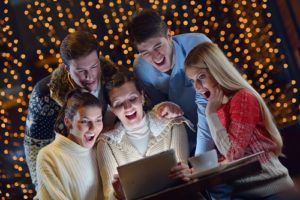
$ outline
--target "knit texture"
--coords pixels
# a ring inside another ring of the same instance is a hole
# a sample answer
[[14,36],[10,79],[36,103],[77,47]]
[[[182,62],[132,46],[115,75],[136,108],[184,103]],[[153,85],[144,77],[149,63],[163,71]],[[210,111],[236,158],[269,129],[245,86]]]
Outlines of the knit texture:
[[261,110],[258,102],[255,96],[251,94],[248,90],[242,89],[235,94],[229,101],[218,110],[218,113],[214,113],[207,116],[208,124],[213,138],[217,147],[221,154],[225,156],[227,160],[232,161],[257,152],[263,151],[266,152],[258,157],[262,167],[262,172],[256,175],[241,178],[234,183],[234,190],[236,190],[239,195],[246,197],[262,197],[276,193],[289,188],[294,185],[290,177],[289,177],[287,169],[282,165],[275,154],[276,143],[272,141],[268,133],[263,124]]
[[46,200],[50,199],[63,200],[69,199],[76,200],[85,200],[102,199],[102,188],[100,174],[97,165],[95,149],[87,149],[77,144],[65,137],[57,133],[55,140],[52,143],[41,149],[38,155],[36,168],[37,172],[38,188],[37,195],[38,199]]
[[133,161],[165,151],[169,149],[174,149],[178,161],[183,161],[185,162],[188,156],[188,142],[185,128],[183,124],[183,120],[176,119],[176,120],[157,119],[154,114],[148,113],[146,116],[149,123],[149,127],[151,131],[148,146],[145,155],[140,154],[138,150],[131,144],[129,139],[122,124],[119,124],[116,129],[101,135],[97,148],[98,167],[99,166],[103,184],[104,199],[114,199],[112,185],[113,175],[117,173],[117,167]]

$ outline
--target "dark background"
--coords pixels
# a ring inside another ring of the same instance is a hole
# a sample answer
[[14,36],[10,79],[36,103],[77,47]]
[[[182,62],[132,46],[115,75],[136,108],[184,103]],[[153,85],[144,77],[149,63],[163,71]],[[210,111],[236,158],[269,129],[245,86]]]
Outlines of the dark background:
[[91,1],[67,0],[63,1],[52,0],[35,1],[4,0],[0,2],[0,139],[0,199],[32,199],[34,192],[24,155],[23,142],[28,103],[33,86],[39,80],[53,71],[61,61],[59,54],[59,46],[62,39],[70,32],[77,30],[88,30],[95,34],[101,48],[101,54],[110,58],[114,61],[130,68],[137,53],[129,42],[126,30],[126,24],[129,18],[140,8],[151,8],[157,10],[175,34],[190,32],[203,32],[222,48],[247,80],[257,89],[270,107],[284,140],[286,158],[282,158],[283,163],[288,167],[292,176],[296,178],[300,173],[300,163],[297,157],[300,152],[299,144],[300,138],[299,111],[300,67],[300,2],[296,0],[213,0],[199,1],[176,0],[172,1],[164,0],[135,1],[129,0],[103,1],[105,0]]

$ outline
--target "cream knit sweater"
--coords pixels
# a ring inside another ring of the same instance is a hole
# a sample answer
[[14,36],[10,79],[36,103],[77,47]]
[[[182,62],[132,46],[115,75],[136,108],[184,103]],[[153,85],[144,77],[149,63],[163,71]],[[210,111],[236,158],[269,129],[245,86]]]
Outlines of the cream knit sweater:
[[102,189],[101,180],[97,165],[95,149],[88,149],[81,146],[68,139],[68,138],[60,134],[56,134],[55,140],[40,151],[37,158],[37,170],[38,188],[37,195],[38,199],[45,200],[51,199],[56,200],[85,200],[102,199]]
[[117,174],[117,166],[123,165],[130,162],[170,149],[174,149],[178,161],[186,161],[188,154],[188,144],[186,131],[183,124],[184,120],[182,119],[169,120],[165,119],[157,119],[153,113],[149,113],[145,115],[150,129],[150,137],[145,155],[142,155],[130,142],[123,126],[124,125],[119,124],[116,129],[101,135],[97,147],[97,157],[103,184],[104,199],[115,199],[113,195],[112,180],[114,174]]

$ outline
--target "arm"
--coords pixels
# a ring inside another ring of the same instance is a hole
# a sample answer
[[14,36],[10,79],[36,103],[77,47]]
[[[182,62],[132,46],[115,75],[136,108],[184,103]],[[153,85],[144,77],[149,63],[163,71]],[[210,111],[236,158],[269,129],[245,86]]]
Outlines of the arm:
[[114,191],[112,183],[114,175],[115,174],[117,174],[117,166],[118,166],[110,147],[104,139],[100,139],[97,145],[97,159],[102,181],[104,199],[106,200],[111,199],[115,199],[114,195]]
[[183,181],[189,181],[190,179],[189,177],[192,172],[188,165],[187,164],[187,160],[189,153],[188,141],[185,126],[182,124],[177,124],[172,127],[172,135],[171,148],[169,149],[174,149],[175,151],[176,157],[178,161],[177,165],[170,169],[170,174],[169,176],[174,179],[180,179]]
[[43,78],[43,82],[39,82],[33,89],[29,103],[28,112],[26,123],[26,128],[24,141],[24,145],[26,160],[31,176],[32,181],[37,189],[36,166],[36,159],[39,151],[45,146],[54,140],[55,134],[53,128],[58,113],[60,108],[50,97],[49,91],[42,87],[47,84],[47,80]]
[[37,159],[36,174],[37,174],[38,188],[37,193],[38,199],[47,200],[58,199],[58,200],[62,199],[66,200],[69,199],[71,200],[72,198],[68,196],[65,192],[65,187],[64,189],[63,185],[58,177],[56,170],[58,169],[56,165],[53,163],[53,159],[44,152],[42,150],[38,155]]
[[176,157],[178,162],[182,162],[186,163],[189,153],[188,141],[187,136],[186,130],[184,125],[182,124],[175,124],[171,129],[171,142],[170,149],[174,149],[175,151]]
[[256,97],[248,92],[241,91],[232,98],[230,108],[229,114],[230,118],[229,126],[227,131],[223,126],[217,113],[212,113],[207,116],[207,118],[212,135],[216,145],[221,153],[229,160],[234,160],[243,157],[245,153],[246,148],[251,144],[251,137],[253,136],[254,130],[256,126],[260,121],[260,107]]
[[196,94],[197,114],[198,118],[197,127],[197,141],[196,146],[195,155],[200,154],[213,149],[215,148],[214,142],[210,133],[209,127],[208,126],[205,112],[205,108],[207,104],[207,101],[205,101],[203,96],[201,94],[197,93]]

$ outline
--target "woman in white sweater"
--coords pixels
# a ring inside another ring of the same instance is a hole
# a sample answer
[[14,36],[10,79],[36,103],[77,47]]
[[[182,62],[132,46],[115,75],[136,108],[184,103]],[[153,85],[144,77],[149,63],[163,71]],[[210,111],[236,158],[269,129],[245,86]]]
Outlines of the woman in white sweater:
[[123,165],[130,162],[170,149],[174,149],[177,159],[180,164],[171,169],[170,176],[173,178],[180,178],[184,180],[190,180],[186,175],[192,173],[185,162],[189,154],[188,151],[188,142],[185,128],[183,124],[184,118],[168,119],[159,119],[152,112],[144,113],[143,109],[144,97],[142,92],[132,74],[124,71],[115,74],[105,85],[105,92],[110,106],[113,113],[119,118],[120,122],[116,126],[114,130],[101,134],[100,139],[97,145],[97,157],[103,184],[104,199],[124,199],[118,178],[114,177],[117,173],[117,166]]
[[102,106],[100,101],[90,93],[83,93],[79,91],[74,91],[69,94],[58,118],[57,122],[63,119],[65,127],[64,133],[57,133],[55,140],[40,151],[37,158],[37,170],[38,188],[37,195],[38,199],[44,200],[53,199],[57,200],[61,199],[83,200],[102,199],[102,188],[100,174],[98,170],[96,158],[96,153],[93,147],[95,142],[103,127],[102,118]]

